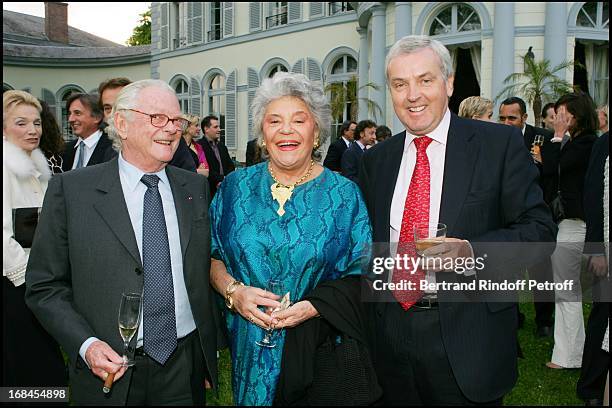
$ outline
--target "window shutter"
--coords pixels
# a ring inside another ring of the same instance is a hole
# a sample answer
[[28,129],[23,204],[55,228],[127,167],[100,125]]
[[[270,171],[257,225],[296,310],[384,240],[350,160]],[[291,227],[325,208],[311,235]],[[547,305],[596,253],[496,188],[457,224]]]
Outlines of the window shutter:
[[203,41],[203,2],[192,2],[194,3],[189,3],[192,9],[191,11],[192,17],[192,33],[191,31],[192,39],[192,43],[199,43]]
[[164,2],[160,4],[161,10],[161,49],[169,49],[169,3]]
[[194,3],[192,2],[186,2],[188,3],[183,3],[187,5],[187,44],[191,44],[195,41],[193,40],[194,22]]
[[310,11],[309,15],[310,19],[318,18],[324,16],[324,3],[322,2],[310,2]]
[[191,100],[191,113],[195,115],[200,116],[201,112],[201,95],[199,79],[197,77],[193,77],[191,80],[190,94]]
[[254,134],[252,120],[252,110],[251,106],[260,83],[259,78],[258,72],[253,68],[248,68],[247,80],[248,86],[248,136],[250,141]]
[[322,79],[320,64],[314,59],[310,58],[307,58],[307,76],[310,80],[315,81],[321,81]]
[[237,75],[235,69],[228,77],[226,83],[226,107],[225,130],[225,143],[227,148],[232,149],[236,149],[236,77]]
[[233,36],[234,30],[234,2],[223,2],[223,38],[229,37]]
[[260,31],[262,28],[261,2],[249,2],[249,32]]
[[300,59],[300,60],[296,62],[293,66],[291,70],[292,73],[296,73],[303,74],[304,72],[304,59]]
[[302,2],[289,2],[288,5],[288,24],[300,22],[302,21]]

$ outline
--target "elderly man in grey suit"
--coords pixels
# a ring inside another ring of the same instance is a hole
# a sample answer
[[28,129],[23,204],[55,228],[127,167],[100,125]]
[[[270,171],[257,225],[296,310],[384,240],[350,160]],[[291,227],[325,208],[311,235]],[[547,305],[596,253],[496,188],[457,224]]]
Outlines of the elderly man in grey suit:
[[[61,175],[51,181],[44,203],[26,274],[26,301],[46,329],[55,337],[69,357],[71,399],[75,404],[118,405],[197,405],[205,403],[205,380],[217,385],[216,351],[218,318],[209,283],[210,231],[208,216],[209,191],[207,180],[199,175],[166,164],[172,159],[180,138],[182,122],[180,107],[175,93],[166,83],[156,80],[144,80],[127,85],[118,95],[109,128],[115,146],[121,150],[119,156],[109,162]],[[118,330],[118,309],[123,291],[143,293],[141,324],[128,355],[135,360],[135,366],[128,369],[122,366],[123,343]],[[103,381],[114,377],[111,393],[103,393]]]

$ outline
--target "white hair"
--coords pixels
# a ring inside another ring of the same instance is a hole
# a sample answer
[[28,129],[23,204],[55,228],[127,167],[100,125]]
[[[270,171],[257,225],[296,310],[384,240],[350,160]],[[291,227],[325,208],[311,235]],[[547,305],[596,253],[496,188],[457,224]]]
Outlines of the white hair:
[[117,97],[108,121],[108,126],[106,129],[108,136],[112,143],[115,150],[120,151],[122,146],[122,140],[116,128],[114,121],[115,113],[119,111],[126,111],[122,114],[128,119],[131,119],[132,112],[127,109],[135,109],[138,107],[137,102],[139,94],[142,90],[149,88],[157,88],[169,92],[174,95],[176,95],[175,91],[165,82],[161,80],[151,79],[146,79],[144,80],[136,81],[122,88]]
[[453,75],[453,68],[452,59],[448,50],[442,43],[437,40],[433,39],[428,36],[420,35],[409,35],[400,39],[392,46],[387,55],[385,63],[385,70],[388,80],[388,68],[390,63],[393,58],[413,53],[421,50],[427,48],[431,49],[440,58],[440,68],[445,81],[451,76]]

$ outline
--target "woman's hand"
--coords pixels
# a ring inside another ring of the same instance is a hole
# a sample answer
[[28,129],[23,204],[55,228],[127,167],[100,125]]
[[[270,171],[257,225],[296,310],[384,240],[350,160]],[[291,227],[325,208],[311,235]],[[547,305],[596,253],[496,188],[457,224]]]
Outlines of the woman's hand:
[[274,320],[273,325],[274,329],[281,328],[289,328],[294,327],[310,319],[319,315],[318,311],[315,308],[310,301],[300,301],[282,312],[273,313]]
[[203,166],[205,165],[201,164],[197,169],[197,173],[202,175],[206,177],[210,176],[209,175],[209,169]]
[[236,289],[231,296],[232,298],[235,310],[244,318],[257,325],[263,328],[268,328],[273,322],[273,318],[258,308],[262,306],[273,309],[280,307],[280,303],[278,302],[279,296],[265,290],[249,286],[241,286]]
[[565,106],[561,104],[558,108],[556,112],[555,118],[553,122],[554,132],[555,137],[563,138],[569,128],[571,119],[567,113]]
[[542,163],[542,158],[541,154],[540,149],[535,150],[537,149],[532,148],[531,152],[533,160],[537,163]]

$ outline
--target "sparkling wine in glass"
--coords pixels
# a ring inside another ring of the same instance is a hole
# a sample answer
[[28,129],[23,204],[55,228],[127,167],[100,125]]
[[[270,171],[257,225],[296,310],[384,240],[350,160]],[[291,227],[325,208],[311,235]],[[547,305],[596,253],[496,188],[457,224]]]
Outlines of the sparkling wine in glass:
[[447,226],[441,222],[437,224],[417,224],[414,228],[414,240],[417,253],[421,255],[428,249],[437,245],[444,243],[447,231]]
[[[273,339],[274,328],[271,326],[265,329],[266,333],[263,339],[256,342],[257,346],[268,348],[272,348],[276,347],[276,343]],[[281,297],[285,295],[284,287],[282,281],[275,279],[269,280],[267,285],[266,290]],[[277,310],[269,310],[270,314]]]
[[128,358],[128,350],[129,344],[133,337],[137,333],[140,322],[141,316],[142,295],[138,293],[123,293],[119,309],[118,322],[120,334],[124,342],[123,365],[127,367],[133,366],[135,362]]

